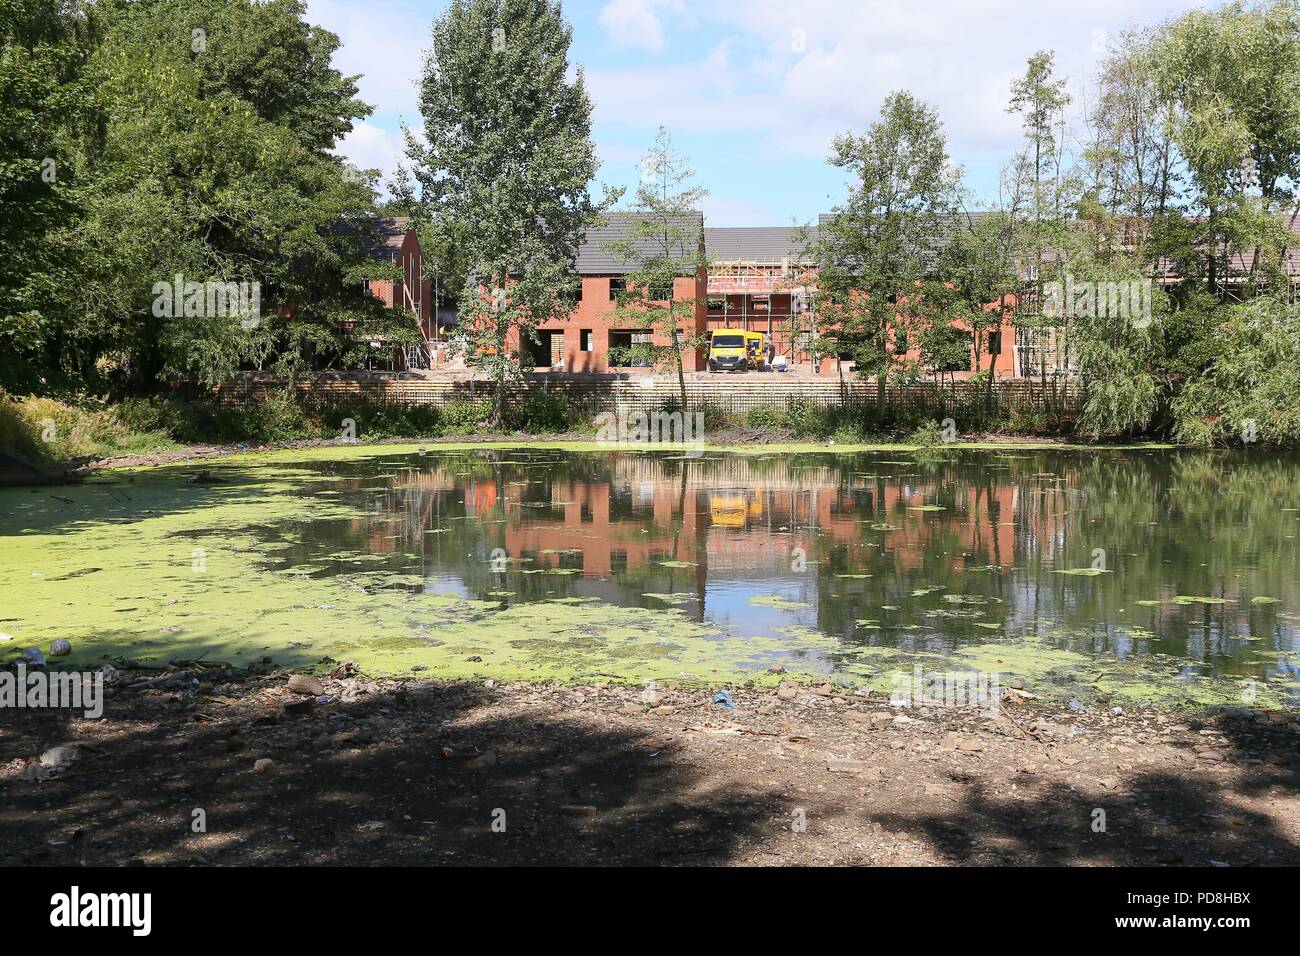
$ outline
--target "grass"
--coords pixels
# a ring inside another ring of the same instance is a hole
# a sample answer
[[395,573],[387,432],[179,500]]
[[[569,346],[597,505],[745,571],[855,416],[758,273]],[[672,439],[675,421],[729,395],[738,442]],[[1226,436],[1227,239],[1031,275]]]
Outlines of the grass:
[[168,432],[160,428],[142,430],[134,427],[124,419],[119,409],[95,404],[69,404],[46,398],[16,399],[0,393],[0,451],[8,452],[39,466],[50,466],[68,460],[126,455],[173,449],[179,446]]
[[[491,401],[484,399],[429,405],[304,401],[278,393],[234,407],[170,397],[131,399],[111,404],[88,399],[64,402],[49,398],[13,398],[0,391],[0,449],[44,467],[72,460],[148,454],[195,444],[255,445],[351,437],[368,445],[402,438],[445,439],[497,431],[491,425]],[[938,423],[914,415],[902,416],[889,427],[863,427],[859,412],[794,401],[783,409],[754,409],[738,422],[715,408],[703,407],[707,431],[717,433],[736,426],[789,431],[791,440],[778,444],[737,447],[705,440],[710,450],[758,453],[825,450],[831,444],[837,451],[1062,447],[1061,440],[1028,437],[1013,443],[943,442]],[[510,407],[505,430],[532,435],[564,433],[594,434],[593,422],[556,396],[539,395]],[[565,442],[572,449],[611,450],[593,441]]]

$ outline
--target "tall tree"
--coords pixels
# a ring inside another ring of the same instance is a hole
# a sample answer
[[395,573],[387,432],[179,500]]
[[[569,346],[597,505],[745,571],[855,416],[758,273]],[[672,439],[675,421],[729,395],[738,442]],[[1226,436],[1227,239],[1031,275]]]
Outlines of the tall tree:
[[677,277],[694,276],[708,267],[701,241],[702,220],[697,207],[708,191],[689,184],[694,175],[684,154],[674,148],[668,130],[660,125],[653,148],[644,156],[627,239],[609,244],[610,252],[630,267],[616,301],[615,316],[635,322],[647,322],[662,343],[639,347],[641,354],[637,356],[655,366],[671,364],[678,380],[682,415],[689,413],[682,353],[699,348],[703,339],[690,327],[699,303],[694,295],[678,297],[676,286]]
[[[995,360],[992,350],[995,341],[1000,352],[1008,343],[1001,343],[1001,328],[1012,312],[1019,286],[1016,268],[1016,220],[1013,211],[1001,210],[977,215],[963,209],[955,214],[947,239],[938,257],[937,280],[928,283],[924,293],[924,312],[935,322],[950,326],[954,321],[969,332],[967,369],[973,354],[974,371],[985,376],[986,399],[992,396]],[[987,354],[989,367],[986,371],[982,365]]]
[[[1172,104],[1175,139],[1194,188],[1193,210],[1201,214],[1203,226],[1193,242],[1205,253],[1204,274],[1209,292],[1217,295],[1220,284],[1242,277],[1249,288],[1270,282],[1280,284],[1281,253],[1292,239],[1278,214],[1300,211],[1300,14],[1297,0],[1275,0],[1250,7],[1237,1],[1218,9],[1193,11],[1163,27],[1153,42],[1152,67],[1159,92]],[[1239,264],[1234,253],[1244,253],[1245,264]]]
[[[426,144],[408,133],[408,152],[431,220],[448,222],[450,230],[464,239],[463,252],[473,274],[462,295],[458,343],[470,363],[487,371],[494,382],[494,420],[502,425],[507,382],[521,371],[524,338],[535,338],[537,325],[572,309],[572,269],[582,235],[618,197],[607,193],[600,202],[592,199],[588,187],[599,166],[590,136],[591,108],[581,67],[568,77],[572,31],[555,0],[453,0],[445,14],[435,19],[419,95]],[[510,344],[516,343],[521,355],[509,355]]]
[[[1021,226],[1022,235],[1019,241],[1022,269],[1032,286],[1048,279],[1048,268],[1059,273],[1065,264],[1059,257],[1048,257],[1048,250],[1060,249],[1067,229],[1067,184],[1063,179],[1065,111],[1071,100],[1066,90],[1066,79],[1054,76],[1054,52],[1040,51],[1029,58],[1024,75],[1013,82],[1007,111],[1021,115],[1025,145],[1016,159],[1014,171],[1023,184],[1018,188],[1030,195],[1027,215]],[[1022,311],[1018,325],[1028,335],[1031,331],[1038,347],[1041,384],[1046,391],[1049,362],[1054,365],[1054,380],[1064,372],[1064,323],[1046,315]]]
[[1082,156],[1088,170],[1087,189],[1093,201],[1111,218],[1124,221],[1129,245],[1146,240],[1151,224],[1179,206],[1182,179],[1174,137],[1172,105],[1159,91],[1151,66],[1151,28],[1123,31],[1100,64],[1096,80],[1096,94],[1087,117],[1090,137]]
[[[339,38],[305,22],[301,0],[103,0],[83,7],[60,5],[59,21],[91,38],[80,70],[91,116],[80,134],[67,136],[59,182],[76,213],[51,235],[67,268],[39,273],[46,326],[54,326],[38,359],[81,388],[158,389],[164,380],[179,377],[214,383],[247,364],[294,375],[313,353],[355,362],[370,337],[414,335],[414,325],[364,292],[360,278],[378,277],[357,229],[339,229],[341,222],[361,226],[374,212],[373,177],[354,172],[330,152],[339,136],[370,109],[357,100],[355,83],[328,65]],[[154,308],[156,283],[171,283],[178,273],[188,282],[259,283],[262,315],[253,323],[240,316]]]
[[1026,142],[1026,154],[1031,165],[1034,185],[1033,210],[1035,219],[1042,219],[1048,213],[1058,217],[1063,209],[1059,190],[1064,136],[1064,112],[1071,100],[1066,90],[1066,81],[1054,76],[1054,53],[1040,50],[1029,59],[1025,74],[1012,83],[1010,100],[1007,111],[1021,115]]
[[891,93],[882,104],[881,117],[863,136],[848,134],[835,138],[830,163],[853,174],[848,198],[821,227],[814,247],[823,297],[819,307],[822,322],[837,329],[838,348],[855,360],[859,374],[876,381],[878,413],[883,414],[887,378],[906,361],[918,285],[934,268],[936,251],[953,211],[957,177],[950,165],[942,125],[934,110],[905,91]]
[[50,294],[64,284],[75,281],[73,267],[57,236],[78,214],[72,191],[78,177],[71,144],[86,131],[92,116],[90,93],[83,80],[84,63],[94,42],[89,16],[79,5],[53,0],[0,0],[0,159],[0,388],[27,391],[62,385],[69,373],[59,360],[71,317],[59,313]]

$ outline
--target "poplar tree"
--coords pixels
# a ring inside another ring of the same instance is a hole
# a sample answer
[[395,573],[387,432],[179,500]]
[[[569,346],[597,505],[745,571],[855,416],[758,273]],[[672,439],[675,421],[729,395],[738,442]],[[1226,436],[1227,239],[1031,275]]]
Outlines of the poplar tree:
[[460,237],[471,275],[462,295],[456,344],[471,365],[487,371],[494,383],[494,421],[502,426],[507,386],[522,370],[521,356],[508,353],[512,344],[522,353],[525,338],[537,340],[536,329],[543,321],[567,315],[573,306],[573,266],[583,234],[618,197],[607,191],[600,202],[593,200],[588,187],[599,166],[591,136],[591,105],[580,66],[569,76],[572,31],[555,0],[453,0],[446,12],[434,20],[418,99],[424,122],[424,142],[408,131],[408,152],[430,220],[444,222],[446,232]]
[[822,319],[835,329],[840,351],[852,357],[860,375],[876,379],[878,412],[883,417],[887,378],[903,366],[912,337],[919,284],[933,272],[939,242],[950,222],[956,194],[956,171],[950,166],[942,124],[933,109],[904,90],[887,96],[879,119],[864,136],[846,135],[835,138],[830,162],[854,174],[848,198],[819,229],[815,251],[824,298],[818,306]]

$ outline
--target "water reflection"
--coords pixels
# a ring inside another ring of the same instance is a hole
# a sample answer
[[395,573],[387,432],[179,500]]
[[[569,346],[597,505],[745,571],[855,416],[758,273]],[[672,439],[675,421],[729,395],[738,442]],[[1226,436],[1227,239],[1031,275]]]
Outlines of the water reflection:
[[1300,523],[1300,471],[1294,458],[1179,451],[940,451],[929,453],[707,455],[698,459],[664,452],[601,454],[511,449],[309,463],[321,476],[305,492],[357,506],[360,517],[316,521],[286,537],[279,568],[319,577],[356,572],[359,566],[391,572],[383,586],[448,591],[505,605],[561,598],[679,611],[738,635],[797,637],[802,628],[832,637],[845,652],[864,646],[947,653],[961,646],[1014,640],[1122,659],[1157,654],[1178,658],[1187,674],[1294,679],[1297,649],[1296,536]]

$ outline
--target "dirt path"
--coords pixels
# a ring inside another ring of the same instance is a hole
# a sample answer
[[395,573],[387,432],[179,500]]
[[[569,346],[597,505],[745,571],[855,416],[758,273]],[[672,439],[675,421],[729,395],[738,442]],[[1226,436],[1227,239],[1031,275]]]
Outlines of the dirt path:
[[[713,703],[713,691],[666,687],[647,697],[642,688],[464,684],[326,677],[306,696],[289,690],[287,673],[259,675],[193,666],[169,673],[119,671],[100,721],[47,710],[0,711],[0,863],[11,864],[671,864],[1158,864],[1223,865],[1300,864],[1300,730],[1293,715],[1226,712],[1196,716],[1146,709],[1123,713],[1071,713],[1012,695],[994,717],[974,708],[891,709],[883,698],[838,688],[733,689],[734,711]],[[60,744],[76,749],[63,771],[43,771],[31,759]],[[201,810],[207,832],[194,831]]]

